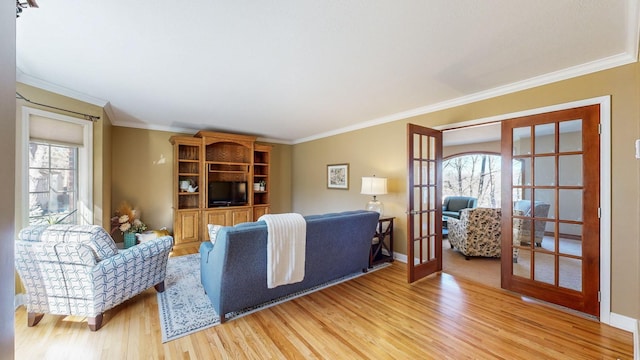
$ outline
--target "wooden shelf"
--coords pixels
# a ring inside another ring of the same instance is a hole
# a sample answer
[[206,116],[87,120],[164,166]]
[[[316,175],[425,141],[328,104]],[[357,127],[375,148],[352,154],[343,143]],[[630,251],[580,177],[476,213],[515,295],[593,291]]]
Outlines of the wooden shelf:
[[233,171],[229,170],[209,170],[210,173],[231,173],[246,174],[246,171],[242,171],[236,170]]
[[[208,239],[207,224],[236,225],[237,223],[257,220],[259,216],[269,213],[269,188],[270,178],[269,174],[271,146],[255,143],[256,137],[236,134],[229,134],[207,131],[201,131],[192,137],[184,136],[173,136],[170,140],[174,147],[174,239],[175,246],[191,245]],[[213,181],[238,181],[247,183],[247,205],[230,207],[208,207],[208,184]],[[179,187],[180,181],[189,181],[192,185],[199,187],[197,192],[183,192]],[[267,186],[266,191],[254,191],[253,183],[265,182]]]
[[250,163],[238,162],[231,162],[213,161],[207,161],[206,164],[226,165],[248,166],[252,165]]

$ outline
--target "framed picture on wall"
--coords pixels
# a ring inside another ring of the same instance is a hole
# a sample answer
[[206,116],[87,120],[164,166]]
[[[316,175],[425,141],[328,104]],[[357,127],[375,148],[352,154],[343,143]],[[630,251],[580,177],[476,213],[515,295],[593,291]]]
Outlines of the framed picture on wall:
[[341,189],[348,190],[349,186],[349,178],[348,174],[349,168],[349,164],[333,164],[331,165],[327,165],[327,188],[332,189]]

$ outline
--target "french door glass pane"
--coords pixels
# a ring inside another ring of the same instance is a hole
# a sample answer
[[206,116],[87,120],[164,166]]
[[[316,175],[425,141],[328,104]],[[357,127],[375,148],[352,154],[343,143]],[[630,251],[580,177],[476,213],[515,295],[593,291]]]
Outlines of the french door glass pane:
[[429,234],[432,235],[436,233],[436,226],[435,228],[436,220],[436,212],[434,211],[430,211],[429,213],[429,217],[430,229]]
[[582,225],[576,224],[572,224],[560,223],[559,226],[560,230],[559,234],[560,240],[559,253],[564,254],[578,256],[582,256]]
[[555,256],[547,253],[536,252],[534,253],[535,263],[535,271],[534,280],[550,284],[555,284]]
[[429,261],[436,259],[436,249],[435,251],[436,245],[436,237],[437,236],[433,235],[428,238],[429,248],[429,250],[427,256]]
[[522,155],[531,155],[531,127],[523,127],[521,128],[513,128],[513,156]]
[[582,208],[583,190],[561,189],[559,192],[559,219],[563,220],[582,221],[583,217],[582,212]]
[[531,250],[519,248],[518,251],[517,261],[513,265],[513,275],[514,275],[530,279],[531,277],[530,273],[531,267]]
[[414,159],[418,159],[422,157],[420,155],[421,153],[421,146],[420,148],[421,140],[421,136],[418,134],[414,134],[413,137],[413,145],[414,143],[413,150],[413,157]]
[[429,159],[429,154],[431,147],[429,139],[431,138],[424,136],[422,137],[421,138],[421,149],[422,149],[421,153],[420,158],[425,159]]
[[578,291],[582,291],[582,260],[573,258],[559,256],[559,286],[562,287]]
[[534,191],[535,197],[535,201],[550,205],[546,214],[534,215],[552,219],[555,218],[555,197],[556,191],[553,189],[535,189]]
[[559,152],[567,152],[582,151],[582,120],[573,120],[569,121],[564,121],[559,123]]
[[559,157],[559,186],[581,186],[583,177],[583,170],[582,155],[564,155]]
[[413,192],[413,200],[414,208],[417,212],[422,210],[422,199],[421,188],[419,187],[414,187]]
[[535,186],[551,186],[555,185],[555,156],[546,156],[542,157],[535,157],[535,180],[534,182]]
[[536,125],[535,128],[535,154],[540,154],[555,153],[555,123],[550,124]]

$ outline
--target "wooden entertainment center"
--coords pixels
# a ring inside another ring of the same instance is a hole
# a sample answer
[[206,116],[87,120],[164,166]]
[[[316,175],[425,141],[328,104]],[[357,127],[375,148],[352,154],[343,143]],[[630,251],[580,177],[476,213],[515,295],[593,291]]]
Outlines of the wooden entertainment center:
[[[269,213],[269,194],[270,146],[256,143],[256,137],[252,136],[206,131],[200,131],[193,136],[174,136],[169,139],[173,146],[174,166],[173,177],[174,243],[177,247],[196,244],[209,239],[206,225],[213,224],[232,226],[243,222],[256,221],[261,215]],[[226,184],[233,193],[227,201],[217,198],[213,202],[213,185]]]

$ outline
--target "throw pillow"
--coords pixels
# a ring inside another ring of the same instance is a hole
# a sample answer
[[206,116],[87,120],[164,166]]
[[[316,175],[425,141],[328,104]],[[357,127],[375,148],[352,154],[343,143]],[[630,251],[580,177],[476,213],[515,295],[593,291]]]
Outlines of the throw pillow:
[[153,231],[146,231],[142,233],[137,233],[136,236],[137,240],[141,243],[151,240],[155,239],[158,237],[156,233]]
[[208,224],[208,231],[210,240],[212,244],[216,244],[215,243],[217,236],[218,231],[223,227],[220,225]]

